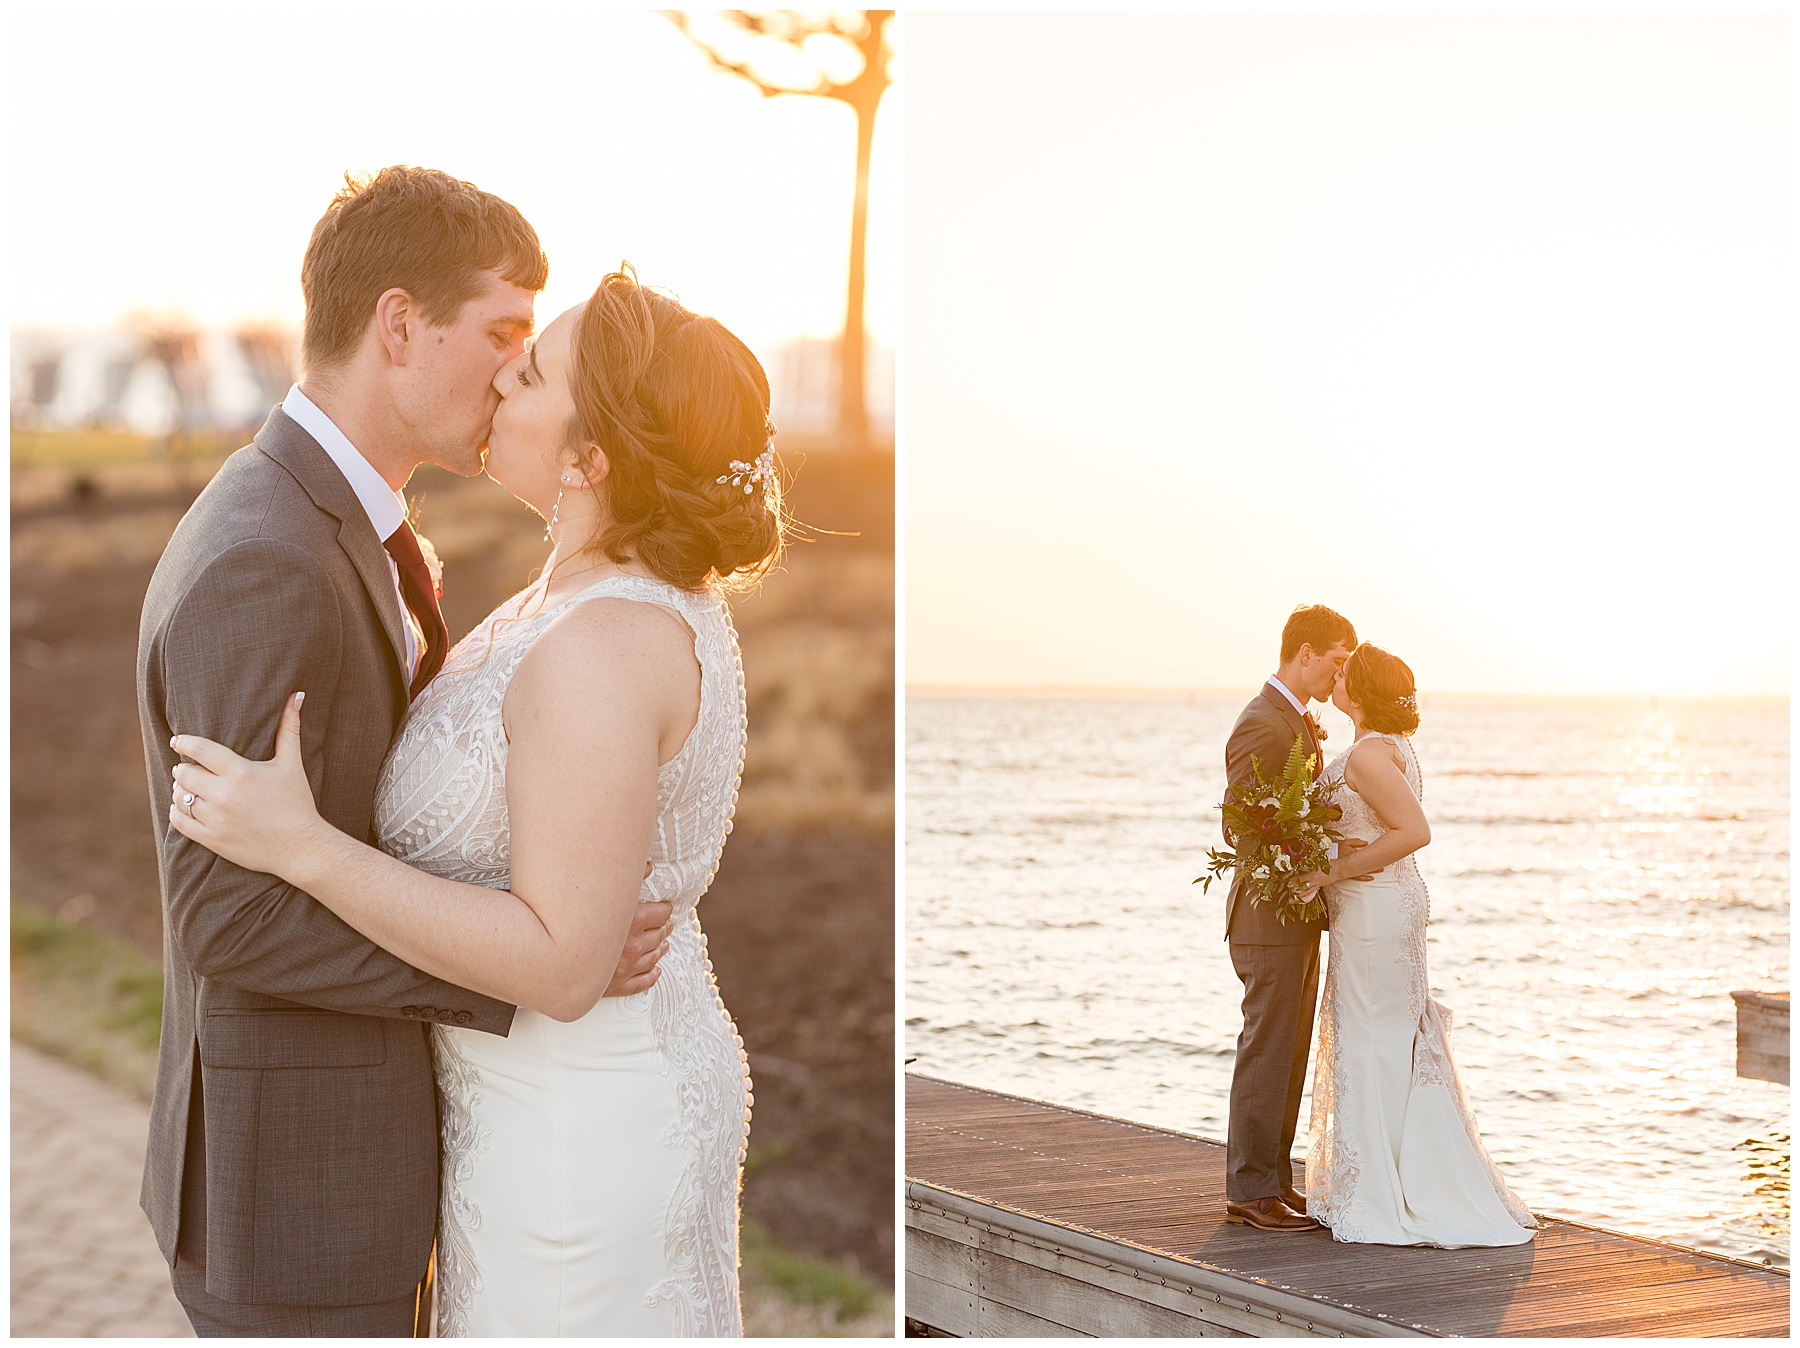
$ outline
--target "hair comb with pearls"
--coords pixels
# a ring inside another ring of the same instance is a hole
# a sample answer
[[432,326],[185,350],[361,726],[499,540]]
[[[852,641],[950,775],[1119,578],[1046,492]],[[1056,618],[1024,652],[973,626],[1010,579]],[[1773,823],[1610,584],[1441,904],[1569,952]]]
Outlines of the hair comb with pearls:
[[1409,693],[1395,699],[1395,704],[1410,711],[1417,711],[1417,699],[1416,694]]

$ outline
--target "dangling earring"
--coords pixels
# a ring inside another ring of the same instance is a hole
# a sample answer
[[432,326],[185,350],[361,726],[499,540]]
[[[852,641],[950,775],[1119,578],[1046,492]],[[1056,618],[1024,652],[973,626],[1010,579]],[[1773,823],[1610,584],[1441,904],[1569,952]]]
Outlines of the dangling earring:
[[560,482],[558,496],[553,504],[552,514],[546,528],[545,540],[554,542],[553,531],[557,523],[560,506],[566,487],[576,485],[577,481],[572,474],[565,473],[559,478]]
[[551,516],[547,524],[544,539],[554,543],[553,531],[557,524],[560,505],[564,493],[563,488],[559,485],[559,492],[553,507]]

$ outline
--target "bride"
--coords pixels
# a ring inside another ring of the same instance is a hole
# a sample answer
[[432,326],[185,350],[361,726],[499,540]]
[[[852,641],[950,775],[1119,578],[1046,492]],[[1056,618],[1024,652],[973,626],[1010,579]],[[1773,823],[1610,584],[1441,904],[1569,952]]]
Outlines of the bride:
[[1484,1148],[1449,1049],[1450,1012],[1429,996],[1426,966],[1427,892],[1414,855],[1431,837],[1421,805],[1422,782],[1409,737],[1419,724],[1414,677],[1404,661],[1365,642],[1347,660],[1332,691],[1332,703],[1352,720],[1356,740],[1327,767],[1345,836],[1367,841],[1351,863],[1371,880],[1341,884],[1349,876],[1325,875],[1330,950],[1320,1019],[1306,1171],[1308,1212],[1343,1242],[1455,1247],[1516,1245],[1532,1240],[1536,1220],[1508,1188]]
[[[556,318],[533,348],[501,370],[486,471],[547,519],[552,548],[541,579],[503,604],[462,641],[413,705],[384,765],[376,808],[381,851],[337,831],[318,817],[300,756],[301,691],[287,700],[273,760],[254,763],[198,736],[176,737],[178,796],[194,793],[193,816],[172,806],[171,825],[230,861],[292,882],[375,942],[431,974],[521,1006],[509,1037],[433,1025],[444,1157],[438,1244],[438,1332],[444,1336],[739,1335],[738,1198],[751,1095],[741,1042],[719,998],[694,906],[715,874],[737,796],[746,724],[742,667],[722,589],[765,573],[782,541],[765,374],[750,351],[722,326],[639,284],[629,272],[609,275],[588,301]],[[638,902],[672,902],[673,929],[658,981],[644,994],[601,1000]]]

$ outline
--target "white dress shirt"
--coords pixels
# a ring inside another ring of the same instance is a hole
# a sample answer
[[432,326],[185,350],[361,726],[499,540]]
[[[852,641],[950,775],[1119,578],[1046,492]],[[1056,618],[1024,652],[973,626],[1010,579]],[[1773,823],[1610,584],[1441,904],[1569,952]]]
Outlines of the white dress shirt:
[[[315,439],[347,481],[380,540],[384,543],[406,520],[405,496],[393,489],[329,417],[294,384],[281,404],[283,412]],[[416,672],[424,639],[422,629],[405,601],[397,566],[390,554],[387,559],[405,632],[407,677],[409,683]]]

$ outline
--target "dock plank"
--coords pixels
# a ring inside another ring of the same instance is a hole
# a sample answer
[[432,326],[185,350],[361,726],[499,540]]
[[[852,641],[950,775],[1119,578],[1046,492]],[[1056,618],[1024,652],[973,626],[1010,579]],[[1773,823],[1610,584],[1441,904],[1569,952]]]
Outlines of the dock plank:
[[[960,1333],[1092,1333],[1083,1316],[1104,1300],[1106,1323],[1136,1322],[1140,1328],[1102,1331],[1141,1334],[1423,1333],[1432,1336],[1655,1337],[1788,1336],[1788,1280],[1786,1272],[1549,1218],[1531,1244],[1500,1249],[1447,1250],[1338,1243],[1325,1231],[1274,1235],[1224,1221],[1224,1149],[1220,1143],[1159,1128],[908,1074],[906,1169],[909,1183],[909,1279],[915,1231],[923,1242],[934,1193],[952,1195],[995,1222],[960,1217],[936,1227],[933,1268],[920,1273],[935,1284],[956,1266],[972,1315]],[[950,1265],[958,1239],[980,1246],[970,1264]],[[1216,1313],[1216,1322],[1181,1330],[1183,1317]],[[1000,1329],[1022,1317],[1063,1328]],[[1096,1270],[1110,1248],[1119,1251],[1119,1271]],[[1319,1322],[1295,1331],[1295,1316],[1311,1306]],[[1180,1283],[1197,1279],[1216,1292],[1205,1296]],[[1157,1308],[1140,1313],[1125,1308],[1133,1297]],[[1060,1231],[1072,1249],[1054,1250]],[[1243,1303],[1220,1291],[1240,1287]]]

